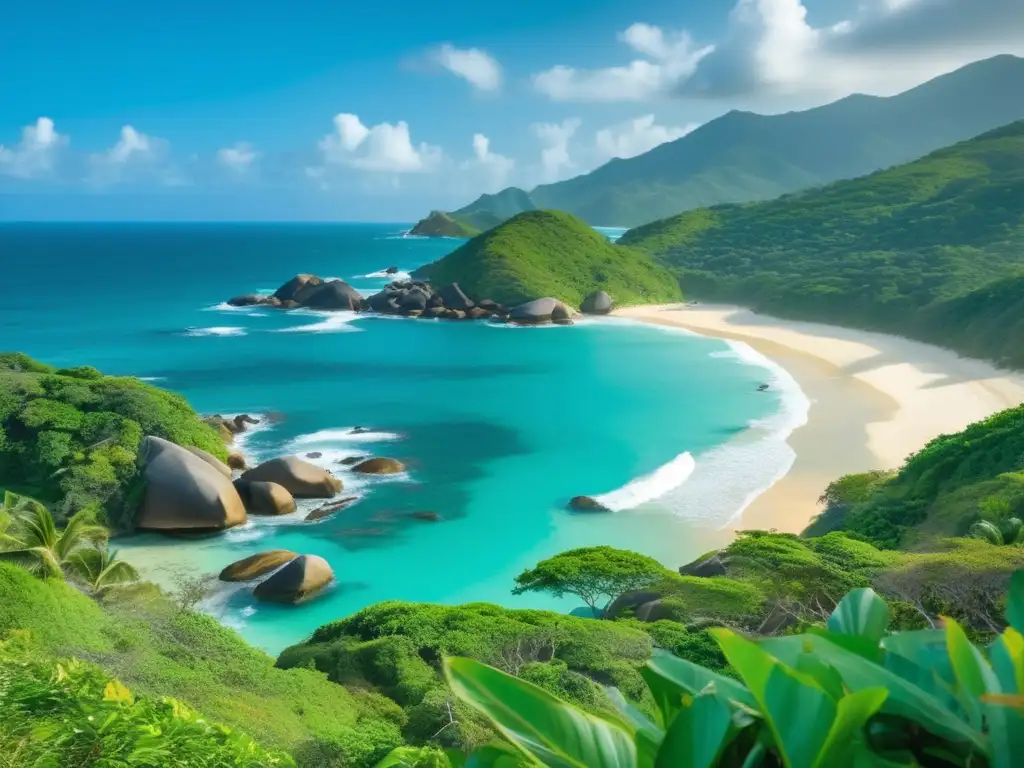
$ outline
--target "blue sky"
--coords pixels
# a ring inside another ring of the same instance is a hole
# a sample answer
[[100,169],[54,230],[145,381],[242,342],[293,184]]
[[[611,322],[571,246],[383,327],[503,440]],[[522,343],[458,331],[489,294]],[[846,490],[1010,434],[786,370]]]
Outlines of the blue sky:
[[823,103],[855,91],[888,95],[976,59],[1004,52],[1024,53],[1024,4],[1016,0],[632,0],[522,0],[504,5],[452,0],[441,2],[181,2],[153,5],[111,1],[99,4],[56,0],[7,10],[0,30],[0,219],[105,219],[412,220],[432,208],[451,208],[512,183],[525,188],[583,173],[616,156],[629,157],[680,135],[734,107],[773,113]]

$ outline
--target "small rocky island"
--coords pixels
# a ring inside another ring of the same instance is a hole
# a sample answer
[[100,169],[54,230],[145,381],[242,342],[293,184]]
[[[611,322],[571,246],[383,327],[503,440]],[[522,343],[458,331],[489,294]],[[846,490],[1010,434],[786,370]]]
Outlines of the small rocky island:
[[[271,294],[246,294],[229,299],[227,303],[232,306],[265,306],[285,310],[303,308],[325,311],[345,311],[366,312],[415,318],[466,320],[480,319],[528,325],[547,324],[571,324],[577,312],[561,300],[551,297],[541,297],[510,308],[488,298],[468,296],[456,282],[437,287],[424,280],[406,280],[393,282],[376,294],[366,298],[342,279],[326,280],[312,274],[298,274]],[[608,314],[612,308],[612,298],[605,291],[594,291],[582,301],[582,312],[589,314]]]

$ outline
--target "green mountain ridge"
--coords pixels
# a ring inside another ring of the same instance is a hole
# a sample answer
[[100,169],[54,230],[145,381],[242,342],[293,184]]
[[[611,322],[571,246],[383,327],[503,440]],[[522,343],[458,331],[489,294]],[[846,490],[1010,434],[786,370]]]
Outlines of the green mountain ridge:
[[897,333],[1012,366],[1024,366],[1022,325],[1013,312],[1024,293],[1024,123],[1019,121],[933,153],[917,161],[852,180],[766,202],[698,209],[628,231],[619,242],[641,249],[679,270],[686,292],[702,298],[742,304],[756,310],[790,318],[821,321]]
[[471,240],[449,255],[414,272],[414,276],[432,281],[436,285],[457,282],[469,296],[486,297],[510,306],[548,295],[578,307],[589,292],[606,290],[617,304],[646,303],[679,300],[681,296],[677,281],[670,271],[644,253],[614,245],[588,225],[566,213],[554,211],[531,211],[520,214]]
[[590,224],[633,227],[695,208],[768,199],[909,162],[935,150],[1024,117],[1024,58],[1002,55],[970,64],[893,97],[876,97],[857,94],[814,109],[771,115],[734,111],[708,122],[686,136],[629,159],[614,159],[587,174],[527,191],[511,187],[495,195],[486,195],[453,213],[488,209],[504,218],[532,208],[558,209],[572,213]]

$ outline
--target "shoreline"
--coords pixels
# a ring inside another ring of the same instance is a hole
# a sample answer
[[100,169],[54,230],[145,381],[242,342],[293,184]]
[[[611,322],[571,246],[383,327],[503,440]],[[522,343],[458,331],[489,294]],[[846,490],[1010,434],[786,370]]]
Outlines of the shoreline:
[[887,334],[769,317],[732,305],[687,305],[675,304],[618,308],[612,315],[652,324],[682,328],[706,336],[743,342],[788,370],[811,402],[806,424],[796,427],[786,440],[797,456],[789,471],[754,500],[731,527],[735,530],[768,528],[798,534],[821,509],[816,502],[828,483],[844,475],[878,469],[897,469],[905,458],[939,435],[957,431],[996,412],[1024,402],[1024,374],[999,369],[987,362],[961,357],[949,350]]

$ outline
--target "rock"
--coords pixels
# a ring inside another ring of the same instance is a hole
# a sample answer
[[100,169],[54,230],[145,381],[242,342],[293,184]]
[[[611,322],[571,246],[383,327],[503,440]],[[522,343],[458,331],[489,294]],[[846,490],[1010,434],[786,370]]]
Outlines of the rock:
[[350,430],[349,434],[356,435],[369,433],[372,431],[370,428],[363,426],[355,426]]
[[641,605],[660,599],[660,594],[647,590],[637,590],[624,593],[614,600],[605,610],[604,617],[608,619],[613,619],[618,617],[625,612],[637,609]]
[[643,622],[648,622],[652,623],[664,619],[679,620],[676,612],[671,606],[666,606],[660,598],[643,604],[636,608],[634,612],[634,617]]
[[229,466],[206,451],[192,446],[185,446],[185,449],[204,461],[215,469],[228,479],[232,479],[232,472]]
[[580,307],[581,312],[585,314],[605,315],[612,311],[613,303],[611,297],[604,291],[594,291],[586,296]]
[[410,517],[419,520],[430,522],[439,522],[444,519],[437,513],[428,511],[418,511],[410,514]]
[[246,481],[241,478],[235,482],[235,486],[249,514],[273,516],[290,514],[296,512],[296,503],[294,498],[288,490],[278,483],[262,481]]
[[297,553],[287,550],[271,550],[250,556],[226,566],[219,574],[219,580],[227,582],[249,581],[260,577],[274,570],[298,557]]
[[427,308],[428,296],[421,288],[413,288],[406,292],[402,298],[399,305],[402,310],[407,312],[412,311],[422,311]]
[[438,293],[442,298],[446,307],[453,309],[467,311],[473,308],[475,304],[472,300],[468,298],[457,283],[452,283],[439,289]]
[[228,455],[227,462],[228,467],[233,470],[240,470],[244,471],[246,468],[246,461],[244,455],[238,452],[233,452]]
[[287,456],[270,460],[245,472],[240,479],[249,482],[263,481],[277,483],[282,486],[297,498],[330,498],[342,489],[342,482],[327,471],[295,456]]
[[386,312],[390,310],[389,302],[393,298],[395,294],[389,290],[385,290],[372,295],[364,300],[364,306],[370,310],[376,312]]
[[[231,422],[234,426],[233,430],[236,434],[245,431],[248,425],[254,425],[259,424],[259,420],[252,417],[247,414],[239,414],[232,419]],[[231,429],[232,428],[229,424],[227,428]]]
[[302,555],[294,559],[255,588],[253,594],[260,601],[295,604],[312,598],[333,580],[334,574],[329,564],[323,558],[313,555]]
[[559,303],[554,309],[551,316],[551,322],[562,325],[568,325],[572,324],[572,311],[567,305]]
[[282,300],[279,306],[283,309],[290,309],[299,308],[301,305],[297,302],[293,300]]
[[474,307],[465,314],[469,319],[482,319],[490,317],[493,313],[488,310],[480,307]]
[[350,457],[347,457],[340,460],[336,463],[347,466],[351,466],[359,463],[364,461],[369,457],[363,456],[354,456]]
[[279,308],[282,306],[282,301],[276,297],[272,295],[268,297],[263,297],[261,304],[272,307]]
[[147,436],[142,442],[138,455],[142,476],[145,481],[145,491],[136,520],[136,528],[150,530],[219,530],[244,523],[247,519],[243,503],[232,483],[224,474],[199,456],[173,443],[155,436]]
[[353,503],[358,500],[358,497],[353,496],[344,498],[338,501],[329,503],[321,506],[310,512],[304,519],[306,522],[312,522],[320,520],[330,516],[339,511],[349,506]]
[[385,274],[391,275],[395,274],[399,271],[397,267],[398,266],[391,266],[384,270]]
[[223,418],[218,416],[211,416],[203,419],[204,422],[213,428],[225,443],[229,444],[233,442],[234,438],[234,433],[227,427]]
[[495,314],[508,314],[508,309],[503,305],[488,298],[477,303],[477,306],[482,309],[485,309]]
[[722,560],[720,552],[715,552],[692,562],[679,568],[679,574],[686,576],[706,577],[723,576],[727,574],[726,563]]
[[763,383],[758,386],[757,390],[760,391],[764,391],[768,390],[770,385],[767,383]]
[[411,309],[407,310],[404,310],[404,316],[411,318],[420,318],[423,314],[423,310],[415,309]]
[[420,316],[424,318],[437,318],[444,317],[447,311],[443,306],[428,306],[426,310],[424,310]]
[[444,301],[443,296],[439,293],[435,293],[430,297],[429,304],[430,307],[437,307],[439,308],[444,306]]
[[305,454],[305,458],[310,459],[314,459],[321,458],[323,454],[320,452],[310,452]]
[[522,324],[541,324],[550,322],[557,310],[559,316],[571,317],[571,313],[562,302],[550,297],[546,297],[531,301],[513,308],[510,312],[510,321]]
[[609,512],[610,510],[591,497],[587,496],[576,496],[569,500],[568,507],[572,510],[578,512]]
[[280,287],[273,295],[283,303],[295,300],[296,295],[303,289],[310,285],[315,286],[323,283],[322,279],[317,276],[309,274],[299,274]]
[[446,318],[451,319],[461,320],[466,318],[466,313],[461,310],[447,309],[445,315]]
[[360,311],[365,303],[361,294],[344,281],[340,280],[333,280],[318,286],[305,287],[294,299],[307,308],[322,310],[339,310]]
[[404,472],[406,468],[404,464],[394,459],[388,458],[371,458],[359,463],[353,467],[353,471],[362,474],[373,474],[377,475],[390,474],[394,474]]
[[238,307],[252,306],[264,303],[266,297],[258,294],[245,294],[247,295],[237,296],[232,298],[227,301],[227,305]]

